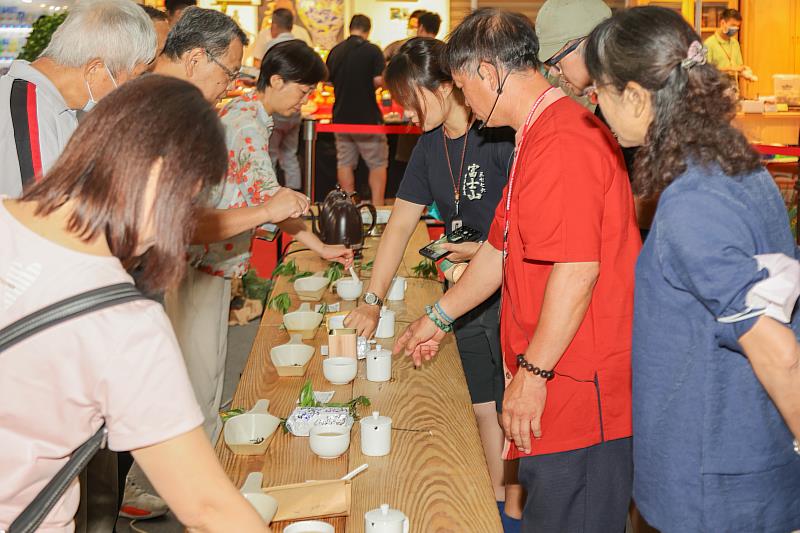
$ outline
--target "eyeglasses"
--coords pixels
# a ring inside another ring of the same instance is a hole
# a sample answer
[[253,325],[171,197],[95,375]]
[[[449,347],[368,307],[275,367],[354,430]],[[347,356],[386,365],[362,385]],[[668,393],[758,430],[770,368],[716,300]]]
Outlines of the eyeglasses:
[[576,41],[560,53],[545,61],[545,65],[548,67],[555,67],[560,62],[567,56],[576,50],[587,37],[582,37]]
[[587,98],[592,105],[598,105],[598,89],[612,84],[606,83],[601,84],[593,83],[581,92],[581,96]]
[[240,69],[232,70],[227,67],[223,64],[209,52],[206,50],[206,54],[209,60],[211,61],[221,68],[226,75],[230,83],[232,83],[238,78],[240,74]]

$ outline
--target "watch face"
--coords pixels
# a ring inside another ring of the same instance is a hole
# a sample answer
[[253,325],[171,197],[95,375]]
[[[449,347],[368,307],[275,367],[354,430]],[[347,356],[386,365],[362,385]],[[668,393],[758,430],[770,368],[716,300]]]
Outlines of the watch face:
[[364,298],[366,303],[370,305],[375,305],[377,302],[378,298],[375,294],[371,293],[367,293]]

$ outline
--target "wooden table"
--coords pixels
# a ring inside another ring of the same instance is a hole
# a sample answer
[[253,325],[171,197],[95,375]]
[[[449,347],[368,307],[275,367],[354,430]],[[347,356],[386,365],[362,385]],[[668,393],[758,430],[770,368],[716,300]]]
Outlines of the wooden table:
[[[352,504],[349,517],[324,519],[334,525],[337,532],[364,532],[364,513],[386,502],[409,517],[412,532],[494,533],[502,530],[462,367],[453,336],[448,336],[435,360],[417,371],[408,357],[394,356],[391,382],[375,383],[366,380],[365,361],[359,362],[358,376],[350,385],[332,386],[323,376],[319,346],[327,344],[327,333],[322,326],[313,341],[304,341],[318,347],[304,378],[278,378],[269,356],[270,347],[288,342],[288,334],[279,328],[282,321],[280,313],[270,310],[264,314],[251,353],[233,399],[233,407],[251,408],[259,398],[269,398],[271,414],[284,418],[294,409],[300,389],[308,378],[319,391],[335,391],[334,401],[343,402],[363,394],[371,400],[372,406],[360,410],[364,416],[375,410],[393,419],[393,428],[427,430],[431,432],[393,431],[391,455],[376,458],[362,456],[358,423],[354,424],[349,452],[335,460],[319,459],[309,448],[308,439],[281,433],[275,436],[264,456],[236,456],[219,440],[216,450],[221,463],[234,483],[240,487],[249,472],[262,471],[266,486],[339,478],[363,463],[369,463],[369,469],[354,479],[352,486]],[[397,312],[396,333],[401,331],[441,294],[441,284],[435,280],[409,279],[405,301],[388,304]],[[411,269],[422,259],[417,250],[429,242],[426,227],[420,222],[411,240],[397,275],[413,277]],[[290,254],[301,270],[320,271],[327,264],[309,251]],[[287,292],[292,298],[292,311],[300,304],[287,277],[279,277],[272,294]],[[374,258],[378,239],[368,238],[364,250],[364,263]],[[328,291],[322,300],[331,303],[339,299]],[[273,523],[273,531],[280,533],[286,523]],[[391,348],[395,339],[382,339],[380,344]],[[343,310],[353,308],[356,302],[343,302]]]
[[747,139],[753,143],[797,145],[800,132],[800,112],[790,111],[788,112],[756,113],[738,113],[733,121],[733,125],[744,133]]

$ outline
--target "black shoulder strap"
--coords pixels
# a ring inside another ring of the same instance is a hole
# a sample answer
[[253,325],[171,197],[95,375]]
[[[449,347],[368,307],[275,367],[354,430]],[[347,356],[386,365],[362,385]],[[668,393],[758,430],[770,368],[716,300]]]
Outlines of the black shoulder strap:
[[21,341],[43,330],[65,321],[85,314],[116,305],[145,298],[131,283],[121,283],[103,287],[70,297],[50,305],[20,319],[0,330],[0,353]]
[[24,79],[14,79],[10,94],[10,112],[22,184],[25,185],[33,181],[37,173],[41,171],[41,157],[39,145],[38,120],[37,118],[35,85]]
[[[116,305],[146,298],[131,283],[121,283],[85,292],[57,302],[22,318],[0,330],[0,353],[21,341],[43,330],[67,320]],[[75,478],[86,466],[99,449],[105,446],[107,431],[103,425],[92,437],[73,452],[67,462],[48,483],[45,487],[10,525],[6,533],[31,533],[35,532]]]

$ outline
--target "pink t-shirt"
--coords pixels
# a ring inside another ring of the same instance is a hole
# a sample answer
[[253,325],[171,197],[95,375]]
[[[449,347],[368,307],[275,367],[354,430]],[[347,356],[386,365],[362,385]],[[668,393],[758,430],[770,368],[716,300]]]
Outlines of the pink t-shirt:
[[[0,531],[11,522],[66,462],[71,452],[96,432],[105,420],[108,430],[108,447],[114,451],[131,450],[163,442],[200,426],[203,420],[189,381],[180,350],[169,322],[161,306],[153,301],[137,301],[112,307],[65,322],[22,341],[0,355]],[[49,241],[26,228],[9,214],[0,198],[0,329],[32,312],[64,298],[102,286],[132,281],[117,258],[77,253]],[[73,516],[79,503],[79,486],[76,480],[42,525],[41,532],[73,532]]]

